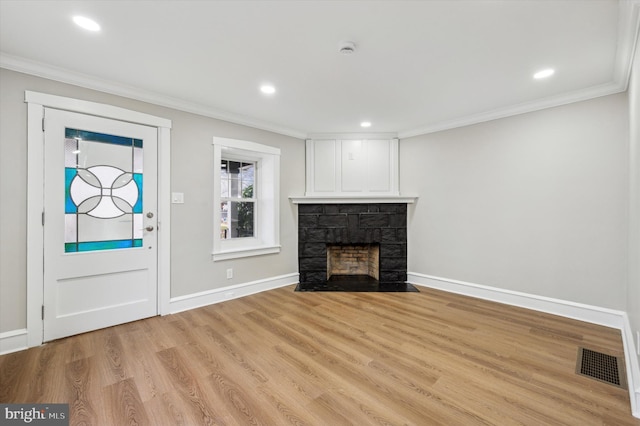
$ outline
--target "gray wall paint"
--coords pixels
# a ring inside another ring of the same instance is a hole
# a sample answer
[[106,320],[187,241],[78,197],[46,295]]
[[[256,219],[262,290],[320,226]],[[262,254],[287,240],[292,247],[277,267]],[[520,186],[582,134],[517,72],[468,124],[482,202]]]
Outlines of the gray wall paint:
[[0,332],[26,328],[26,210],[27,205],[26,182],[27,173],[26,108],[24,102],[24,89],[20,95],[20,90],[12,85],[4,70],[0,69]]
[[[630,220],[629,257],[629,279],[626,310],[628,314],[634,338],[640,330],[640,51],[636,50],[629,89],[630,142],[630,207],[629,216]],[[636,346],[640,343],[635,341]]]
[[[172,206],[172,242],[171,253],[172,279],[171,296],[175,297],[246,282],[297,272],[297,209],[289,203],[288,196],[304,194],[305,141],[286,136],[149,104],[36,77],[0,69],[0,242],[0,332],[26,328],[26,168],[27,164],[26,143],[26,105],[24,101],[24,91],[29,90],[114,105],[170,119],[174,122],[171,133],[172,191],[185,193],[185,204]],[[280,218],[282,251],[277,254],[214,263],[211,259],[213,223],[213,153],[212,136],[249,140],[281,148],[281,193]],[[234,268],[234,279],[226,280],[226,268]]]
[[626,308],[628,164],[628,115],[626,94],[619,94],[457,129],[405,139],[400,142],[401,193],[405,195],[417,194],[421,198],[409,211],[409,271],[418,273],[621,310]]
[[[628,107],[626,93],[401,141],[401,190],[404,195],[418,194],[420,198],[409,212],[409,271],[633,312],[632,327],[639,330],[637,297],[639,280],[626,287],[629,182],[628,169]],[[172,205],[172,297],[179,296],[297,271],[296,209],[285,197],[304,193],[304,144],[301,140],[1,69],[0,73],[0,333],[26,327],[26,308],[26,108],[23,91],[30,90],[111,104],[172,119],[172,191],[185,192],[185,205]],[[212,223],[212,136],[246,139],[282,148],[281,187],[281,254],[215,263],[210,259]],[[637,65],[629,105],[639,111]],[[631,123],[636,148],[640,124],[635,116]],[[234,267],[234,280],[225,279],[225,269]],[[631,241],[638,250],[640,238],[637,234]],[[638,173],[633,184],[640,189]],[[640,161],[636,155],[636,173]]]

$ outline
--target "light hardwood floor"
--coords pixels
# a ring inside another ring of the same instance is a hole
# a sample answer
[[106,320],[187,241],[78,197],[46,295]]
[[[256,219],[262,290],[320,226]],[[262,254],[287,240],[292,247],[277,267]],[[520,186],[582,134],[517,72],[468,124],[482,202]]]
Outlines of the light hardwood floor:
[[178,314],[144,320],[63,339],[38,347],[0,357],[0,403],[70,403],[71,424],[116,425],[134,424],[147,425],[261,424],[268,425],[438,425],[640,425],[640,420],[631,417],[628,391],[574,373],[579,345],[616,356],[623,356],[621,337],[617,330],[532,311],[422,288],[421,293],[302,293],[286,287]]

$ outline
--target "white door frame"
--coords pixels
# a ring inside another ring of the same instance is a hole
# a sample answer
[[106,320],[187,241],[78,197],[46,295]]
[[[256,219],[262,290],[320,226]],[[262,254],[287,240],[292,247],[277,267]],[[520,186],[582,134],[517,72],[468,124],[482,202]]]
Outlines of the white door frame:
[[43,328],[42,309],[44,297],[44,242],[43,227],[44,195],[44,107],[53,108],[145,125],[157,128],[158,134],[158,258],[157,266],[158,288],[158,314],[163,315],[169,313],[170,287],[170,132],[172,125],[171,120],[114,106],[35,92],[25,90],[25,101],[27,105],[27,192],[27,332],[28,348],[43,344]]

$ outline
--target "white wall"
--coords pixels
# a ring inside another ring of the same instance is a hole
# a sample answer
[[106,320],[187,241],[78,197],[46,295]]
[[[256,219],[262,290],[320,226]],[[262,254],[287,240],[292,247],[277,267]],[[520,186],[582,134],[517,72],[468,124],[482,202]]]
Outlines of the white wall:
[[419,194],[419,201],[409,210],[409,271],[422,274],[619,310],[626,310],[628,162],[628,119],[626,94],[619,94],[447,131],[400,140],[401,194]]
[[[630,202],[629,217],[630,234],[629,239],[629,280],[626,311],[629,317],[633,338],[640,332],[640,51],[637,50],[634,59],[629,88],[630,143],[629,159],[630,165],[630,187],[629,198]],[[636,341],[636,345],[640,345],[640,342]],[[640,364],[640,355],[637,360]]]
[[[173,123],[171,134],[171,191],[185,193],[185,204],[172,205],[171,296],[176,297],[297,272],[297,210],[288,202],[287,195],[300,195],[304,193],[304,141],[281,135],[90,90],[6,70],[0,69],[0,269],[0,333],[25,328],[26,324],[26,107],[23,91],[29,90],[114,105],[170,119]],[[211,259],[213,223],[213,153],[212,136],[249,140],[281,148],[281,253],[277,254],[214,263]],[[226,280],[226,268],[234,268],[234,279]]]

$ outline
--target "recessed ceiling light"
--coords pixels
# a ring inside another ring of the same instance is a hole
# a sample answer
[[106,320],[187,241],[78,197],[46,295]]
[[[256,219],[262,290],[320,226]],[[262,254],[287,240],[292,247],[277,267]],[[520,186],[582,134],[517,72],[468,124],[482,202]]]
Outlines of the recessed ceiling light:
[[543,79],[549,77],[555,73],[555,70],[550,68],[546,69],[544,69],[534,74],[533,77],[535,79]]
[[77,25],[86,30],[95,32],[100,31],[100,26],[98,23],[91,19],[81,16],[75,16],[74,15],[73,20]]
[[366,128],[371,127],[372,123],[368,121],[364,121],[360,123],[360,126],[364,128]]
[[265,84],[260,87],[260,91],[265,94],[274,94],[276,90],[274,86],[269,84]]

